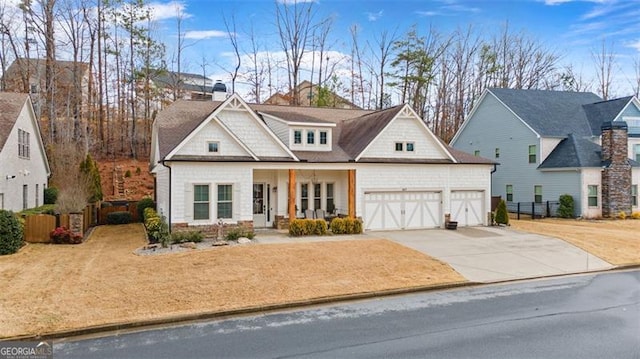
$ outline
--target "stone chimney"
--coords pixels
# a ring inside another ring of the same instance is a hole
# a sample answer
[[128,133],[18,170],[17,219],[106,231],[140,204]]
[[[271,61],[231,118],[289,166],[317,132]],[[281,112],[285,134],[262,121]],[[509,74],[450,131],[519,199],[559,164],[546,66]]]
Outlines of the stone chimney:
[[631,214],[632,209],[631,198],[631,192],[632,172],[628,157],[628,141],[627,124],[623,121],[604,122],[601,128],[602,134],[602,159],[603,163],[602,178],[602,217],[616,217],[620,212],[624,212],[627,216]]

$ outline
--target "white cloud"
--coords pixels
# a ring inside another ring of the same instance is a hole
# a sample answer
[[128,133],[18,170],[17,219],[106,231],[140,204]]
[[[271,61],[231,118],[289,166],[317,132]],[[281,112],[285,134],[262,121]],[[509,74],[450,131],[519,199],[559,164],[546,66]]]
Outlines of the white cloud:
[[188,18],[192,16],[192,15],[185,12],[186,6],[182,1],[171,1],[166,3],[154,2],[150,3],[147,5],[151,12],[151,19],[159,21],[175,18],[180,15],[184,18]]
[[203,30],[199,31],[195,30],[193,31],[189,31],[185,32],[185,39],[191,39],[198,40],[216,38],[224,38],[228,36],[227,32],[218,30]]
[[435,11],[416,11],[415,13],[420,16],[428,17],[435,16],[443,15],[439,12]]
[[640,52],[640,39],[635,41],[633,41],[626,46],[632,48]]
[[367,15],[368,21],[375,21],[381,18],[383,14],[383,11],[381,10],[376,13],[368,12],[364,13]]

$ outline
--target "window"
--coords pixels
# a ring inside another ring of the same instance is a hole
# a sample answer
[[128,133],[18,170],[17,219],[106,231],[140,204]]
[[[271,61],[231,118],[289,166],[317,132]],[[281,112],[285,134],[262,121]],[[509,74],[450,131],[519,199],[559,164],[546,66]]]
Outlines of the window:
[[540,185],[535,185],[534,188],[534,202],[537,203],[542,203],[542,186]]
[[218,190],[217,213],[217,217],[220,218],[227,219],[232,218],[232,185],[227,184],[223,185],[217,185]]
[[480,150],[475,150],[474,152],[474,156],[479,157],[480,155]]
[[531,163],[536,163],[536,145],[529,145],[528,149],[529,157],[528,162]]
[[205,220],[210,218],[209,213],[209,185],[194,185],[194,220]]
[[309,208],[308,205],[308,194],[309,196],[308,189],[308,184],[304,183],[306,184],[301,184],[301,210],[303,213]]
[[496,159],[500,158],[500,150],[499,148],[495,148],[495,157]]
[[24,158],[29,159],[30,157],[30,147],[29,143],[30,141],[30,137],[29,139],[30,134],[24,130],[18,129],[18,155],[20,158]]
[[326,186],[326,210],[330,213],[331,213],[335,210],[334,195],[334,184],[332,183],[327,183]]
[[598,186],[596,185],[588,185],[588,206],[591,207],[597,207],[598,205]]
[[294,144],[301,144],[302,142],[302,131],[300,130],[295,130],[294,133]]
[[26,210],[28,207],[28,185],[24,184],[26,185],[23,185],[23,210]]
[[314,144],[315,142],[315,132],[313,131],[307,131],[307,144]]
[[321,208],[321,185],[320,183],[316,183],[315,185],[314,183],[314,209],[318,209]]
[[636,185],[632,185],[631,188],[631,202],[633,207],[637,207],[638,205],[638,186]]
[[506,201],[509,202],[513,202],[513,185],[509,185],[511,184],[507,185],[506,186]]
[[633,148],[634,148],[634,160],[638,162],[640,162],[640,144],[635,144]]
[[39,205],[39,184],[36,184],[35,187],[35,207],[38,207]]
[[208,142],[207,144],[208,148],[208,152],[211,153],[218,153],[219,151],[219,142]]
[[413,152],[414,150],[414,143],[410,142],[406,143],[406,151],[409,152]]
[[325,131],[321,131],[320,134],[320,144],[322,145],[326,145],[327,143],[327,132]]
[[395,145],[395,151],[403,151],[403,143],[401,142],[396,142]]

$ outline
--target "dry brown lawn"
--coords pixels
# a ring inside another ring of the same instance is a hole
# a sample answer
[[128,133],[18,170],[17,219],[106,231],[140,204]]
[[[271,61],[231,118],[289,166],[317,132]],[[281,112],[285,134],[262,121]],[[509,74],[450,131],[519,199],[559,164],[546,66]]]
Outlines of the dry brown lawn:
[[221,311],[340,295],[466,281],[447,265],[418,252],[386,240],[354,240],[298,243],[292,244],[256,244],[151,256],[137,256],[132,251],[145,244],[142,225],[98,226],[88,241],[79,245],[58,245],[30,244],[14,255],[0,257],[0,281],[4,284],[0,297],[0,338],[32,334],[41,334],[82,327],[206,312]]
[[510,220],[512,228],[516,229],[560,238],[615,265],[640,265],[640,220],[584,220],[562,219],[546,219],[542,220]]

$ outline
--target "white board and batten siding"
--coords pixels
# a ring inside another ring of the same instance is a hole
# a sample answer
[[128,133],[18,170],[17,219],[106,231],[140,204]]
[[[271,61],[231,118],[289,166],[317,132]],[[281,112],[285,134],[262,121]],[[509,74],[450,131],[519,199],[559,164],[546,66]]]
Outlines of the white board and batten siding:
[[[490,207],[490,198],[487,192],[490,187],[490,166],[480,165],[438,165],[392,164],[360,164],[356,171],[357,194],[356,199],[356,215],[363,218],[365,229],[371,230],[380,229],[402,229],[442,227],[444,223],[444,213],[452,213],[452,205],[460,205],[452,201],[454,191],[467,191],[474,194],[481,193],[482,197],[469,197],[479,218],[471,218],[461,225],[487,225],[486,213]],[[397,184],[402,182],[402,188]]]

